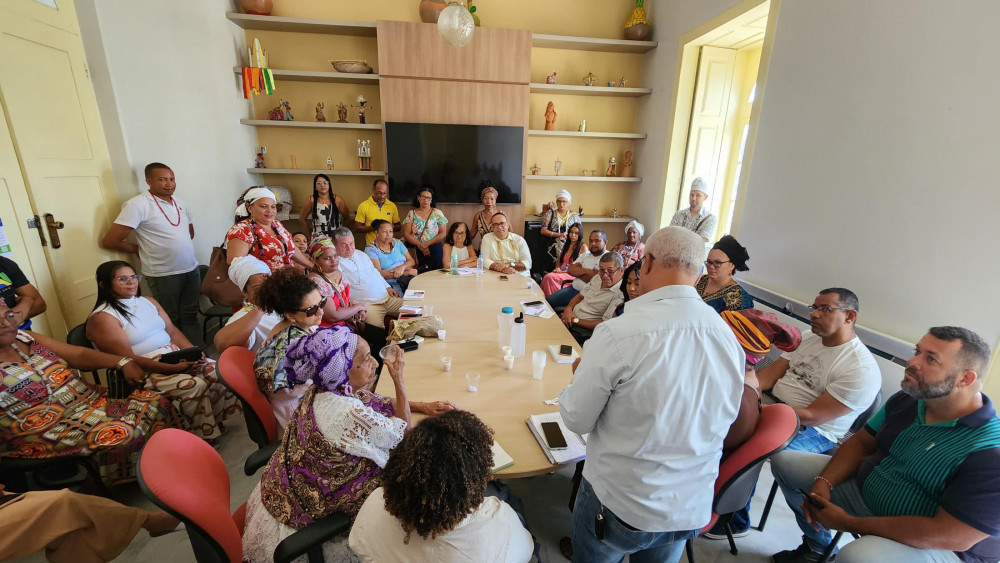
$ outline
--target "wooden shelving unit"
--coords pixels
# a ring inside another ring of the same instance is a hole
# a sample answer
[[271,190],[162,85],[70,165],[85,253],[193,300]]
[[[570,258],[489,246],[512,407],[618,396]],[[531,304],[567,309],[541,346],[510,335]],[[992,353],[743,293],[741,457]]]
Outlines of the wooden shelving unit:
[[310,128],[321,129],[364,130],[382,130],[382,124],[370,124],[348,123],[295,121],[294,121],[241,119],[239,123],[259,127],[297,128],[306,129]]
[[377,176],[382,177],[386,175],[384,171],[341,170],[315,169],[287,169],[265,168],[247,168],[247,173],[258,174],[304,175],[325,174],[329,176]]
[[587,86],[566,85],[554,84],[530,83],[530,93],[541,93],[571,95],[617,97],[640,97],[648,95],[652,93],[652,89],[648,88],[630,88]]
[[[288,70],[283,70],[271,69],[272,74],[276,80],[304,82],[337,83],[377,85],[380,79],[379,74],[365,74],[332,72]],[[241,67],[234,67],[234,73],[238,75],[241,74]]]
[[229,20],[244,29],[255,30],[289,32],[312,33],[369,37],[376,37],[376,24],[372,22],[354,22],[301,18],[295,18],[272,16],[261,16],[230,12],[225,15]]
[[552,181],[569,181],[592,182],[617,182],[636,183],[641,182],[642,177],[592,176],[534,175],[529,174],[525,176],[525,180]]
[[[595,216],[585,215],[580,217],[582,222],[590,222],[594,223],[598,222],[603,223],[627,223],[636,219],[634,217],[624,216],[615,217],[605,216]],[[529,215],[525,217],[525,221],[539,221],[543,220],[543,217],[536,215]]]
[[628,40],[580,37],[542,34],[532,34],[532,47],[577,50],[623,53],[645,53],[657,47],[657,41],[632,41]]
[[528,132],[529,137],[562,137],[592,139],[625,139],[629,140],[644,139],[648,136],[643,133],[594,132],[563,131],[545,130],[537,130],[533,129]]

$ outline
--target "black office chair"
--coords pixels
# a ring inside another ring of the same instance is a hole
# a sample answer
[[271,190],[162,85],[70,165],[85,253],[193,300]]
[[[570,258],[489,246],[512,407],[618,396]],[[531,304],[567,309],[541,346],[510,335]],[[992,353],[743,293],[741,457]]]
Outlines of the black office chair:
[[[856,417],[849,430],[834,448],[827,452],[831,454],[841,445],[856,433],[862,430],[864,426],[880,407],[882,400],[882,394],[880,389],[870,406]],[[776,495],[779,487],[776,480],[772,485],[760,520],[756,530],[763,531]],[[840,532],[831,545],[835,545],[842,535]]]
[[[214,303],[208,296],[201,294],[199,300],[199,311],[204,318],[202,325],[203,332],[202,341],[208,342],[207,338],[208,326],[211,319],[218,319],[216,330],[221,329],[228,318],[232,316],[232,308]],[[204,280],[209,268],[207,265],[199,265],[199,270],[202,281]]]
[[[91,341],[90,342],[86,335],[86,323],[83,323],[71,329],[67,335],[66,342],[71,345],[89,348],[93,348]],[[96,384],[101,385],[101,382],[98,370],[86,370],[85,372],[91,374],[93,379]]]

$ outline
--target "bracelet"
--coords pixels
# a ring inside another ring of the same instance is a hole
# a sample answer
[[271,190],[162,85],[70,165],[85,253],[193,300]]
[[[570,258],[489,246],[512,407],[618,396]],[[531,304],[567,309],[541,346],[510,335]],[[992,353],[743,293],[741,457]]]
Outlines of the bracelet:
[[834,485],[826,478],[822,476],[816,476],[813,482],[817,481],[821,481],[820,480],[824,482],[828,485],[830,490],[834,489]]
[[115,367],[116,369],[120,369],[122,368],[129,363],[135,361],[131,358],[126,356],[127,357],[124,357],[117,363]]

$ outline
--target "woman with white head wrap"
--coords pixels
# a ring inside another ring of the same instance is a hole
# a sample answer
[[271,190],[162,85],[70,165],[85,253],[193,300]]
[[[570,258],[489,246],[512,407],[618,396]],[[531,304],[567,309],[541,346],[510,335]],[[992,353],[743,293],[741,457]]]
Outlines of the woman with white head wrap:
[[614,247],[612,251],[621,255],[623,259],[625,268],[627,268],[639,260],[643,257],[645,248],[643,243],[640,240],[644,233],[644,226],[636,220],[633,220],[626,225],[625,232],[625,240]]
[[[291,235],[275,217],[278,210],[277,198],[274,193],[264,187],[252,187],[244,193],[240,201],[249,217],[238,221],[231,227],[226,236],[227,248],[227,262],[231,264],[235,258],[251,255],[266,263],[272,271],[291,266],[293,261],[306,268],[313,267],[311,261],[295,247]],[[241,214],[237,209],[237,218]]]
[[[569,208],[572,201],[572,196],[567,190],[563,189],[556,194],[555,205],[543,219],[540,232],[544,236],[554,239],[548,248],[548,253],[554,262],[561,254],[570,227],[574,224],[581,224],[580,216]],[[552,268],[547,266],[544,270],[549,270]]]

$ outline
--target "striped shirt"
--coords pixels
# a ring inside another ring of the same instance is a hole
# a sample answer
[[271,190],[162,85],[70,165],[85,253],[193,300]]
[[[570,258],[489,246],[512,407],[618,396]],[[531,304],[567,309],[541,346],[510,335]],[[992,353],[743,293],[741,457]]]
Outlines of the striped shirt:
[[1000,422],[990,400],[983,394],[983,406],[969,415],[954,420],[925,424],[925,403],[898,391],[866,425],[866,429],[876,437],[877,451],[861,463],[857,476],[867,506],[875,516],[899,516],[910,515],[932,517],[941,509],[966,524],[991,536],[958,556],[966,561],[996,561],[1000,555]]

